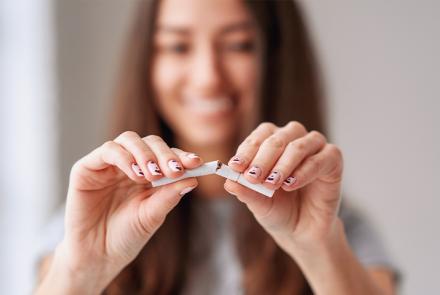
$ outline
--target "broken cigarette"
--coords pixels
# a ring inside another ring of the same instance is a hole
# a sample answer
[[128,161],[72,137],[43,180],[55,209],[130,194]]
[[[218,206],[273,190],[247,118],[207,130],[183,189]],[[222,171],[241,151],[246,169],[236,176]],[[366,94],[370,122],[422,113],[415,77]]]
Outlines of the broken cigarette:
[[198,167],[193,169],[186,169],[183,175],[177,178],[170,178],[164,177],[151,183],[153,187],[161,186],[167,184],[176,182],[180,180],[192,177],[196,177],[215,174],[239,183],[246,187],[251,189],[264,195],[268,197],[272,197],[274,193],[274,190],[269,189],[261,184],[254,184],[245,179],[243,175],[224,164],[219,161],[213,161],[204,164]]

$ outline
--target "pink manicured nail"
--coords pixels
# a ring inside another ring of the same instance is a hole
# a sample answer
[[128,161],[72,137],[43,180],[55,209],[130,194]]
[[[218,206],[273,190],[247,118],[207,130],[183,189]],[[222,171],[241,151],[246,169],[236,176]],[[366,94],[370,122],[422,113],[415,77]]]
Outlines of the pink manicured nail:
[[172,171],[173,171],[177,172],[182,171],[182,166],[175,160],[170,160],[168,163],[168,165]]
[[194,189],[196,187],[194,186],[192,187],[188,187],[184,189],[180,192],[181,197],[182,196],[188,193]]
[[288,177],[283,183],[288,186],[292,186],[296,181],[297,180],[296,177]]
[[200,158],[197,154],[193,153],[191,153],[186,156],[193,159],[200,159]]
[[276,171],[274,171],[266,178],[265,182],[271,183],[273,184],[277,184],[279,182],[280,178],[280,173]]
[[256,166],[252,166],[248,171],[247,174],[252,177],[254,178],[258,178],[261,174],[261,170],[260,168]]
[[235,164],[240,165],[244,163],[244,161],[240,158],[238,156],[234,156],[230,161],[231,164]]
[[137,176],[144,176],[144,174],[140,168],[136,163],[133,163],[131,166],[133,171],[134,171]]
[[148,161],[147,166],[147,167],[151,174],[155,176],[158,175],[162,175],[161,171],[159,167],[156,163],[152,161]]

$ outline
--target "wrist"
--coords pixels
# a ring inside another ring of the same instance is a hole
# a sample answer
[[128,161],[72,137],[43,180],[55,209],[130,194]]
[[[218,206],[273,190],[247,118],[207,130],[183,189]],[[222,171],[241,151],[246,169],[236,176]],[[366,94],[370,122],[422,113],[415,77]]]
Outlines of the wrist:
[[339,248],[341,244],[345,239],[344,226],[342,222],[339,218],[335,218],[333,223],[325,229],[319,230],[317,234],[316,231],[308,230],[306,232],[296,233],[286,232],[271,235],[280,247],[295,260],[305,257],[314,257],[328,253]]
[[65,248],[63,242],[56,248],[51,265],[39,288],[37,290],[36,294],[100,294],[115,276],[105,274],[110,272],[107,272],[105,267],[102,267],[94,261],[89,261],[84,264],[73,262],[74,260],[68,256],[68,252]]
[[290,239],[288,251],[295,259],[311,259],[323,256],[333,257],[339,255],[339,252],[348,245],[346,239],[343,222],[338,218],[336,218],[332,225],[323,234],[317,235],[312,235],[309,237],[304,238]]
[[315,294],[378,294],[378,290],[363,266],[359,262],[352,251],[346,238],[344,228],[342,221],[338,218],[330,230],[328,235],[312,242],[302,243],[291,243],[287,250],[288,254],[293,258],[301,269],[311,286]]

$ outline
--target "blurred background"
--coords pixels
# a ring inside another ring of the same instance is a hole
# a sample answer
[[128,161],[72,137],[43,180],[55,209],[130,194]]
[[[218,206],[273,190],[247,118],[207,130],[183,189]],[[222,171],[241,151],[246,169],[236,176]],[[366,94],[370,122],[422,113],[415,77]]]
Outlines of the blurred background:
[[[440,2],[432,0],[358,1],[337,0],[331,1],[306,0],[302,2],[312,34],[326,82],[330,140],[341,147],[345,161],[344,191],[349,198],[366,213],[380,232],[403,275],[400,294],[433,294],[438,292],[438,267],[440,263],[440,189],[434,178],[439,177],[440,155],[439,117],[440,105]],[[0,291],[4,294],[30,294],[35,279],[34,254],[42,227],[65,198],[70,167],[78,159],[103,143],[109,104],[121,51],[137,1],[94,0],[61,1],[45,0],[2,0],[0,6],[0,164]]]

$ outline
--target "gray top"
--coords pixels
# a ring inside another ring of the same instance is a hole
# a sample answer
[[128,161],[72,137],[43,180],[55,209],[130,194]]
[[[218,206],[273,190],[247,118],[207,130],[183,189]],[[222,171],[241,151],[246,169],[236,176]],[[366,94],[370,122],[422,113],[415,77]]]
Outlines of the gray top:
[[[194,198],[194,214],[192,222],[194,235],[191,240],[189,265],[188,270],[189,274],[182,294],[189,295],[209,294],[213,295],[222,294],[244,294],[241,285],[241,268],[233,242],[231,218],[235,209],[239,204],[235,198],[228,197],[209,200]],[[396,267],[387,252],[378,234],[366,220],[350,207],[342,206],[340,212],[340,216],[344,224],[348,241],[359,260],[364,266],[380,266],[388,268],[398,274]],[[43,232],[36,254],[36,260],[54,251],[57,244],[62,240],[64,227],[64,210],[59,210]],[[206,218],[207,214],[211,218]]]

